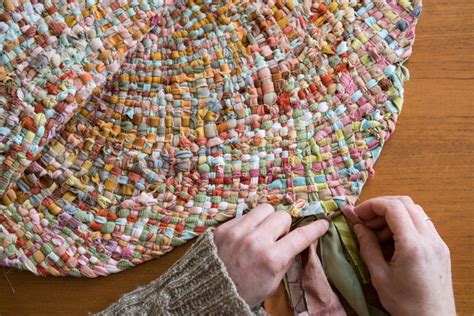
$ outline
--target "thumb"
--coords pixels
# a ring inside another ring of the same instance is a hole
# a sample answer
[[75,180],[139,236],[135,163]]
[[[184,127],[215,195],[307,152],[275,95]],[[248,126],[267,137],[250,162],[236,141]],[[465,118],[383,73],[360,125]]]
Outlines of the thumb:
[[380,244],[374,232],[362,224],[355,224],[354,227],[354,231],[359,242],[360,248],[360,252],[367,266],[373,279],[375,275],[380,276],[384,275],[389,268],[387,263],[384,258]]
[[292,231],[284,237],[280,239],[277,243],[277,247],[285,254],[291,258],[295,256],[300,253],[307,248],[312,244],[319,238],[326,233],[329,227],[329,221],[322,219],[303,226],[297,228]]

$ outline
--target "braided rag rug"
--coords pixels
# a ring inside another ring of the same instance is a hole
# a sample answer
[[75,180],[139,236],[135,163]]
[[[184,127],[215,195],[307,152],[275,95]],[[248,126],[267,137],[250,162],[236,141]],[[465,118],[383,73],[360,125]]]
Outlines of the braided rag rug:
[[[410,56],[421,5],[420,0],[245,0],[241,1],[183,0],[86,0],[1,0],[0,5],[0,243],[0,265],[28,270],[38,275],[98,277],[116,273],[171,251],[209,228],[245,212],[264,201],[290,213],[298,226],[303,218],[332,217],[330,232],[321,241],[323,267],[332,282],[344,296],[361,292],[360,283],[369,280],[347,222],[358,220],[351,210],[385,143],[393,131],[403,103],[403,82],[408,79],[408,70],[402,65]],[[362,315],[368,308],[355,306],[365,298],[359,296],[349,301]],[[306,311],[308,303],[292,295],[294,306]],[[288,281],[290,293],[302,288]],[[348,292],[343,289],[348,282],[354,284]]]

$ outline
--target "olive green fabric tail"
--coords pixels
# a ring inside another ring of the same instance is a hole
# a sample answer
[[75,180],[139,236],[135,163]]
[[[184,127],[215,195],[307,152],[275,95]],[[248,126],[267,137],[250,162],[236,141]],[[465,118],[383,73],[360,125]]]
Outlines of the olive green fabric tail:
[[328,231],[320,240],[320,250],[323,267],[328,278],[353,309],[361,316],[369,316],[370,314],[363,292],[361,285],[356,273],[346,258],[343,250],[341,241],[335,224],[331,223]]
[[347,254],[347,258],[354,269],[359,279],[365,284],[370,283],[370,276],[365,263],[360,255],[357,244],[353,237],[353,235],[346,220],[343,216],[338,216],[331,221],[334,225],[343,247]]
[[[330,282],[339,292],[358,315],[367,316],[378,316],[387,315],[382,311],[367,304],[361,284],[370,282],[370,276],[363,260],[360,256],[357,244],[344,217],[339,215],[330,219],[330,226],[327,233],[319,239],[321,262],[325,273]],[[307,304],[307,295],[311,294],[306,292],[302,282],[305,277],[303,272],[304,268],[304,264],[302,260],[297,260],[299,267],[292,267],[284,279],[285,287],[296,313],[300,313],[305,310],[310,314],[312,313],[310,304]],[[292,229],[307,224],[310,219],[307,218],[296,221]],[[327,214],[319,214],[314,217],[320,219],[328,219]]]

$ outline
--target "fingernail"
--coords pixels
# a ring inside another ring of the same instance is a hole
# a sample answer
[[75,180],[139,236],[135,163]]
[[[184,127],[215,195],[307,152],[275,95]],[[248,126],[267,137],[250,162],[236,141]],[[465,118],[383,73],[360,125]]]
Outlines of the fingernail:
[[324,222],[326,225],[326,229],[329,229],[330,223],[330,221],[326,219],[322,219],[317,221]]

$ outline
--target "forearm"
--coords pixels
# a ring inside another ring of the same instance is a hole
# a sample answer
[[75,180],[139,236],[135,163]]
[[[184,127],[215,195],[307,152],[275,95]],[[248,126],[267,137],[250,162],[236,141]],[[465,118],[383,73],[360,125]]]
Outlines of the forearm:
[[118,301],[103,311],[99,315],[134,314],[144,314],[175,315],[203,313],[208,314],[252,314],[250,308],[238,294],[234,283],[228,275],[224,265],[217,255],[217,249],[214,243],[212,232],[208,231],[199,238],[186,254],[163,275],[145,286],[126,294]]

